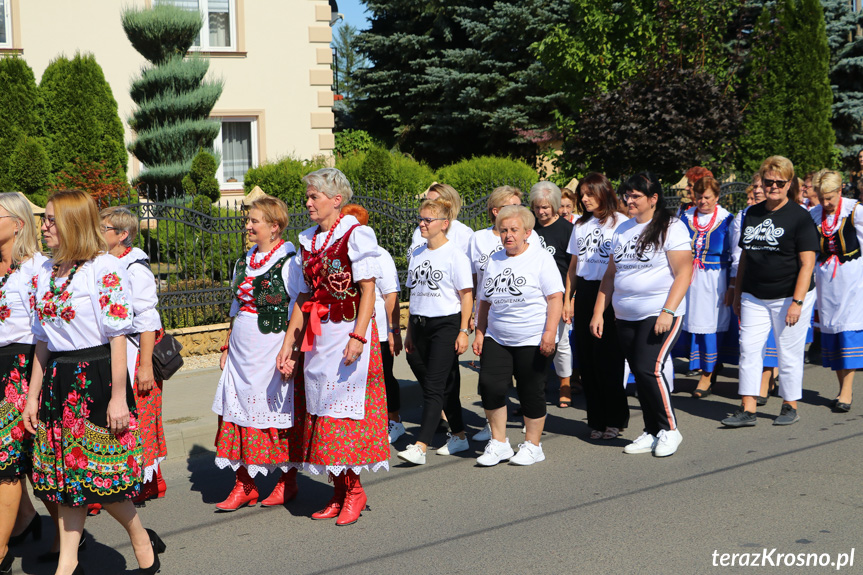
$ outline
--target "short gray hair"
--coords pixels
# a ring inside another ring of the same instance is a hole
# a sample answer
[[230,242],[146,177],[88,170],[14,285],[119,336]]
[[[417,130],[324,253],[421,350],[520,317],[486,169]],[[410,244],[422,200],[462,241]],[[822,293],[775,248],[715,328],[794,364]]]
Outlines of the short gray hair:
[[498,213],[495,223],[495,228],[499,231],[501,223],[509,219],[520,219],[526,230],[529,231],[533,230],[535,226],[535,216],[530,210],[523,206],[519,205],[508,205],[501,208]]
[[350,183],[344,173],[335,168],[322,168],[303,177],[303,181],[309,186],[314,188],[331,199],[337,195],[342,195],[342,201],[339,206],[340,208],[349,203],[350,203],[353,193]]
[[556,215],[560,207],[561,199],[561,190],[557,185],[549,181],[540,181],[532,186],[530,193],[528,202],[532,209],[536,202],[544,200],[548,202]]
[[128,233],[127,237],[121,242],[123,246],[131,248],[139,230],[139,223],[137,218],[131,211],[124,207],[109,207],[101,210],[100,214],[101,220],[107,220],[111,226],[117,228],[119,233],[124,231]]

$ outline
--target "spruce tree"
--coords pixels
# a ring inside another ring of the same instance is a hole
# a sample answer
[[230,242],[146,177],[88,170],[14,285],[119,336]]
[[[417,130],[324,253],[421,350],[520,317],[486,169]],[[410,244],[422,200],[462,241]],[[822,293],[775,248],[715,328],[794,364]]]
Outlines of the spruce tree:
[[136,138],[128,148],[145,165],[145,169],[137,181],[151,186],[165,186],[170,193],[182,193],[182,179],[189,171],[194,158],[200,148],[212,150],[214,138],[219,134],[220,122],[208,118],[222,91],[222,81],[205,81],[210,61],[199,57],[185,57],[202,27],[201,14],[165,4],[157,4],[149,9],[128,8],[122,14],[123,28],[133,47],[150,62],[133,82],[130,93],[137,107],[129,120],[130,127],[136,132]]
[[73,170],[80,163],[104,163],[113,175],[125,178],[128,158],[124,145],[124,129],[118,113],[118,106],[100,65],[92,54],[78,54],[71,59],[61,56],[52,61],[43,73],[39,88],[45,107],[44,121],[49,144],[47,149],[53,174]]
[[863,27],[863,11],[852,11],[847,0],[822,0],[825,8],[825,18],[827,23],[828,37],[832,55],[830,76],[834,99],[833,108],[833,123],[838,151],[846,168],[856,166],[857,155],[863,147],[863,36],[858,31],[859,27]]
[[18,57],[0,58],[0,129],[0,191],[15,190],[14,182],[10,177],[10,162],[15,148],[23,137],[28,136],[40,138],[44,136],[44,126],[42,118],[42,102],[33,72],[23,59]]

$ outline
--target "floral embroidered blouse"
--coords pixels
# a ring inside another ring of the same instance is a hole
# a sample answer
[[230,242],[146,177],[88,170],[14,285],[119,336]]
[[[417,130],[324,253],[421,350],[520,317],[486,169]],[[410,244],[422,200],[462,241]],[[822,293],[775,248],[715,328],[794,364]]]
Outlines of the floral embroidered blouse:
[[[34,279],[31,300],[35,310],[32,327],[36,339],[47,342],[49,351],[66,351],[82,349],[107,344],[110,338],[133,333],[133,315],[128,288],[129,281],[126,269],[119,259],[109,254],[103,254],[79,266],[72,280],[63,291],[54,296],[48,291],[53,262],[49,260],[43,263]],[[55,285],[58,290],[66,283],[67,278],[56,278]]]
[[0,289],[0,346],[15,344],[34,344],[35,340],[31,326],[32,316],[29,302],[31,281],[33,276],[38,273],[40,266],[48,259],[43,255],[38,253],[24,262],[9,276],[7,281]]

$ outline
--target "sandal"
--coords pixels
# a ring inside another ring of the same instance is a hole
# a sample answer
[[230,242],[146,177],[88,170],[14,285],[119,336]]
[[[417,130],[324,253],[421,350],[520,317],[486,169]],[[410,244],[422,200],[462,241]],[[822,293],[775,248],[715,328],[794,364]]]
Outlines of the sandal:
[[691,394],[693,398],[700,399],[710,396],[712,393],[712,382],[708,388],[704,389],[700,389],[696,388]]
[[604,440],[611,440],[616,438],[621,435],[621,429],[614,427],[607,427],[603,433],[601,438]]
[[602,439],[604,435],[604,432],[599,430],[592,430],[590,434],[590,439],[595,440]]
[[571,398],[571,386],[566,385],[564,386],[560,386],[559,391],[559,397],[558,408],[567,408],[571,406],[572,399]]

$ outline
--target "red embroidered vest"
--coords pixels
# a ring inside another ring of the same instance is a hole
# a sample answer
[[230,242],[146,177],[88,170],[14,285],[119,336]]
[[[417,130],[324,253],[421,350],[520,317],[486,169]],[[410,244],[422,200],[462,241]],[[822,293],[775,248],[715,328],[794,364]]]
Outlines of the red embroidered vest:
[[338,322],[356,320],[360,299],[360,290],[353,280],[350,260],[348,256],[348,239],[355,228],[359,227],[359,223],[349,229],[344,235],[319,254],[315,255],[301,247],[304,279],[311,288],[309,301],[316,302],[329,308],[329,313],[320,320]]

